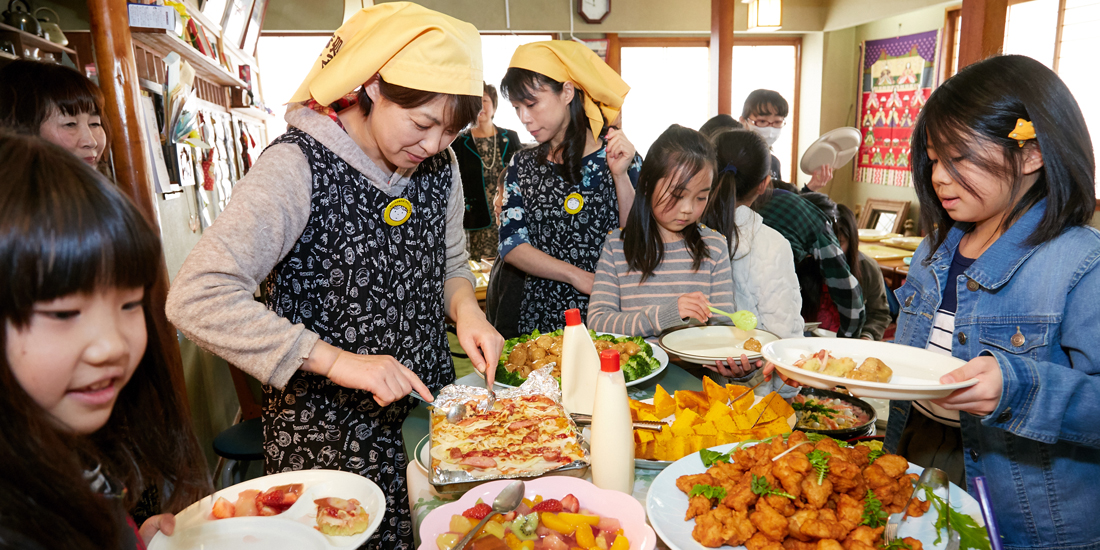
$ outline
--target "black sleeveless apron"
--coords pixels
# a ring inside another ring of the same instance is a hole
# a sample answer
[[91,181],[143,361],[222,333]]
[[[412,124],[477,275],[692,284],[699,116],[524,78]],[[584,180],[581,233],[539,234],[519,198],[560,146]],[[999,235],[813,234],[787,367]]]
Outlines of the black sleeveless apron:
[[[292,127],[274,142],[298,144],[310,165],[312,176],[311,214],[306,227],[291,252],[277,264],[265,282],[268,307],[294,324],[301,323],[339,349],[366,355],[390,355],[417,374],[424,383],[435,392],[455,379],[445,328],[444,293],[446,254],[446,209],[452,182],[449,154],[445,151],[422,162],[401,195],[393,198],[375,187],[366,177],[304,131]],[[380,527],[363,548],[412,549],[413,537],[405,474],[407,463],[400,426],[416,403],[410,396],[380,408],[370,393],[340,387],[323,376],[298,371],[283,390],[264,386],[265,473],[318,468],[355,472],[376,482],[386,496],[386,515]],[[412,215],[400,226],[386,223],[387,206],[400,197],[410,202]]]

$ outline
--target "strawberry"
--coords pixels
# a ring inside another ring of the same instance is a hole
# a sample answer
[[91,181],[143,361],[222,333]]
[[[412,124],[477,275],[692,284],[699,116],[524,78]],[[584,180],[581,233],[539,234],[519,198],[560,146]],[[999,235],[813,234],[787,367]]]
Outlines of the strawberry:
[[561,501],[561,505],[564,510],[571,513],[579,513],[579,501],[575,496],[571,494],[567,494]]
[[491,506],[485,503],[479,503],[462,513],[462,515],[467,518],[476,520],[480,520],[486,517],[492,510]]
[[532,509],[533,512],[547,512],[556,513],[564,511],[562,502],[556,499],[546,499],[535,505]]

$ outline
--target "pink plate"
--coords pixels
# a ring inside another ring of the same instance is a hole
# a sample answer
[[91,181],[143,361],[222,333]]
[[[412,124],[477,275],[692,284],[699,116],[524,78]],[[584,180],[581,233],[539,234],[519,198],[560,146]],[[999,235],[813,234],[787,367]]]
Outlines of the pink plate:
[[[625,536],[631,541],[630,550],[654,550],[657,539],[654,530],[646,523],[644,507],[633,497],[617,491],[603,490],[585,480],[561,476],[552,476],[525,481],[525,497],[532,500],[537,494],[547,498],[560,498],[572,493],[580,503],[581,507],[597,514],[620,520]],[[418,550],[437,550],[435,540],[437,535],[448,531],[451,517],[461,513],[474,505],[479,498],[484,502],[491,503],[512,480],[499,480],[480,485],[469,491],[458,501],[444,505],[432,511],[422,522],[420,528],[421,543]]]

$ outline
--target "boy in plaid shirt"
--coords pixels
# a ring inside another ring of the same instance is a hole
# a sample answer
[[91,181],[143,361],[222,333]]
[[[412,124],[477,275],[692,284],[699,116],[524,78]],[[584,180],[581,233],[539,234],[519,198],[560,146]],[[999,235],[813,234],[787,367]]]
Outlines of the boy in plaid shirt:
[[796,265],[807,256],[813,256],[819,266],[830,296],[836,307],[840,318],[839,337],[859,338],[865,315],[862,290],[847,264],[844,254],[830,226],[830,219],[814,205],[797,194],[775,189],[769,200],[758,201],[757,209],[765,224],[779,232],[790,242]]

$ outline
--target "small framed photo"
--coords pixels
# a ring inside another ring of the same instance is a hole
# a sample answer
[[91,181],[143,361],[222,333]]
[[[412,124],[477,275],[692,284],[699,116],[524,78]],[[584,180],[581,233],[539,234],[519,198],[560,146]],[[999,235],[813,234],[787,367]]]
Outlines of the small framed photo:
[[222,36],[223,40],[235,47],[239,47],[244,37],[247,26],[250,20],[253,4],[253,0],[227,0],[228,4],[222,26],[223,31]]
[[202,28],[201,31],[203,34],[209,47],[207,54],[220,64],[222,52],[219,42],[219,36],[215,33],[206,28]]

